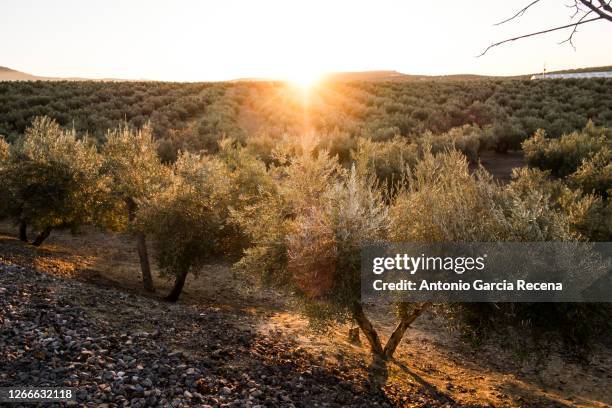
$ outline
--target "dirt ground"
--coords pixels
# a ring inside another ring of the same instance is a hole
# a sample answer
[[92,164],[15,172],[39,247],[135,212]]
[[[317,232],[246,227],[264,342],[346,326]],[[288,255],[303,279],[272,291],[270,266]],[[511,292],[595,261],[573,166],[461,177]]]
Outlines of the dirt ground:
[[[542,356],[526,351],[518,333],[515,338],[506,338],[504,348],[499,341],[487,341],[477,346],[464,340],[459,333],[452,331],[436,313],[431,312],[418,319],[408,331],[396,353],[396,358],[381,375],[385,378],[387,387],[398,387],[406,393],[405,401],[414,399],[407,396],[417,391],[430,393],[453,406],[538,407],[553,406],[612,407],[612,351],[602,346],[593,350],[588,361],[572,361],[557,348]],[[256,330],[264,333],[281,331],[282,335],[297,340],[304,349],[342,367],[343,361],[371,363],[366,344],[351,344],[347,338],[348,326],[335,326],[325,334],[314,333],[310,328],[307,321],[282,294],[259,287],[255,281],[231,269],[229,264],[208,265],[197,276],[189,276],[180,303],[196,307],[235,310],[255,316]],[[134,243],[128,237],[89,230],[80,235],[54,231],[48,241],[37,249],[15,239],[16,228],[9,224],[0,224],[0,258],[47,273],[89,282],[147,296],[160,297],[169,291],[171,282],[160,277],[154,267],[156,295],[145,294],[141,289],[141,277]],[[381,307],[367,311],[385,338],[394,328],[393,314]],[[398,406],[403,406],[402,401],[396,401]]]
[[[511,180],[512,170],[515,168],[524,167],[526,164],[524,159],[524,155],[522,151],[512,151],[504,154],[493,151],[485,151],[480,154],[480,164],[495,178],[502,183],[506,183]],[[477,167],[474,164],[472,168]]]

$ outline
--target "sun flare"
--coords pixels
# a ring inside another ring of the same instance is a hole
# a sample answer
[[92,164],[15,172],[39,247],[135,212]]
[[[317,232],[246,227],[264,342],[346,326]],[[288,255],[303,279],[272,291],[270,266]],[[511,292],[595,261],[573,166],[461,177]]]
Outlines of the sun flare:
[[290,83],[299,88],[306,90],[311,88],[319,83],[322,79],[322,74],[318,72],[312,71],[301,71],[299,72],[295,72],[287,76],[286,80]]

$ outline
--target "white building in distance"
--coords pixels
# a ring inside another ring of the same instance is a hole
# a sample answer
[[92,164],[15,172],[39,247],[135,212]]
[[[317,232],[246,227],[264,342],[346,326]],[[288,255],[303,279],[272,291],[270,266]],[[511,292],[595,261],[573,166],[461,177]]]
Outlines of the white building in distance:
[[545,79],[563,79],[576,78],[580,79],[585,78],[612,78],[612,71],[603,71],[599,72],[590,72],[568,73],[552,73],[548,74],[546,73],[533,75],[530,80]]

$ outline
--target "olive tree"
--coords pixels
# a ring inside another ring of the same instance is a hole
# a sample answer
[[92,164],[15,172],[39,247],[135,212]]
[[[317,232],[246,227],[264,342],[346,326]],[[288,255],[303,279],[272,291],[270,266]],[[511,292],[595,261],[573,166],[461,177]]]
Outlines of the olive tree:
[[6,142],[3,137],[0,137],[0,219],[8,218],[12,218],[17,222],[19,229],[18,238],[24,242],[28,242],[27,231],[27,225],[25,220],[21,215],[20,210],[11,194],[14,190],[12,183],[14,180],[11,163],[11,145]]
[[[514,181],[504,186],[497,184],[483,169],[471,173],[467,160],[457,152],[436,154],[426,153],[422,160],[414,167],[403,191],[398,194],[390,209],[391,225],[389,236],[390,241],[427,243],[434,242],[508,242],[573,241],[585,238],[584,233],[592,207],[598,203],[591,198],[576,195],[559,181],[547,181],[545,172],[536,172],[525,169],[514,173]],[[563,335],[574,330],[586,333],[592,316],[599,312],[590,310],[591,306],[582,304],[539,304],[517,303],[513,304],[497,304],[494,308],[489,304],[455,304],[441,305],[440,309],[455,315],[454,321],[463,323],[460,328],[481,329],[478,325],[490,324],[494,321],[499,322],[505,327],[524,324],[526,319],[540,319],[532,328],[547,326]],[[581,316],[582,321],[571,316]],[[548,316],[545,323],[541,316]]]
[[612,196],[612,142],[610,146],[606,146],[589,158],[584,160],[578,169],[569,176],[570,183],[579,187],[586,192],[592,192],[608,199]]
[[308,316],[314,324],[352,320],[357,322],[370,344],[373,355],[377,358],[392,356],[407,327],[424,310],[425,305],[410,309],[401,307],[399,326],[384,347],[374,326],[365,314],[360,295],[360,250],[369,242],[386,239],[389,226],[389,215],[384,193],[373,179],[355,169],[348,170],[341,168],[336,157],[331,157],[324,151],[306,151],[287,159],[285,164],[270,171],[278,182],[276,189],[261,196],[259,201],[245,208],[242,213],[234,214],[240,224],[252,238],[253,246],[247,249],[238,266],[250,270],[259,272],[268,282],[297,294],[302,301]]
[[582,131],[576,131],[563,135],[559,138],[549,138],[543,130],[539,130],[530,138],[524,141],[522,145],[527,163],[531,166],[551,171],[554,176],[565,177],[575,172],[585,160],[590,160],[600,151],[604,151],[597,161],[605,162],[609,157],[608,152],[612,147],[612,130],[596,126],[590,120]]
[[267,171],[265,163],[251,152],[232,139],[227,138],[220,141],[217,155],[225,164],[231,175],[233,184],[231,194],[228,198],[230,209],[230,220],[222,237],[225,256],[231,259],[239,258],[250,245],[249,236],[242,230],[241,226],[232,219],[231,214],[240,212],[257,201],[261,195],[275,190],[277,184]]
[[341,175],[338,180],[333,181],[322,196],[319,205],[293,219],[291,233],[287,236],[288,250],[288,270],[306,297],[312,311],[328,319],[340,320],[344,317],[353,319],[365,335],[374,357],[378,359],[392,357],[401,337],[412,321],[425,309],[421,305],[414,309],[400,308],[400,320],[399,325],[387,342],[383,344],[377,331],[365,312],[361,299],[361,278],[360,271],[361,251],[364,245],[387,238],[389,226],[389,212],[382,192],[371,179],[359,173],[353,168],[350,172]]
[[147,124],[139,130],[133,130],[125,123],[119,127],[108,131],[102,152],[103,158],[103,172],[111,178],[111,195],[123,208],[127,216],[127,223],[120,223],[120,229],[130,229],[135,236],[142,274],[144,289],[153,292],[154,288],[147,249],[145,232],[137,227],[136,216],[140,205],[148,200],[162,187],[167,169],[161,163],[157,153],[157,144],[153,139],[151,126]]
[[173,288],[165,299],[169,301],[177,301],[183,289],[187,277],[190,272],[196,273],[203,264],[222,255],[222,243],[229,216],[229,201],[232,194],[233,183],[231,174],[224,162],[215,157],[182,152],[173,167],[169,187],[155,194],[146,207],[142,208],[139,218],[145,230],[152,235],[155,249],[155,256],[162,274],[175,279]]
[[290,286],[293,282],[287,273],[287,243],[286,238],[292,228],[291,224],[296,215],[305,212],[317,202],[328,187],[331,180],[342,170],[336,161],[331,160],[325,153],[313,158],[309,153],[291,157],[285,151],[275,157],[280,165],[271,167],[268,173],[270,178],[276,182],[269,189],[254,197],[250,203],[232,212],[232,222],[240,227],[251,243],[236,266],[241,269],[259,274],[264,283],[283,287]]
[[105,182],[100,173],[102,162],[94,144],[87,139],[78,139],[75,130],[64,130],[54,121],[46,117],[36,117],[24,133],[13,145],[7,162],[0,171],[8,200],[5,213],[20,224],[20,239],[27,240],[26,230],[29,225],[40,232],[31,244],[39,247],[54,229],[65,228],[75,230],[81,225],[93,222],[95,215],[103,201]]

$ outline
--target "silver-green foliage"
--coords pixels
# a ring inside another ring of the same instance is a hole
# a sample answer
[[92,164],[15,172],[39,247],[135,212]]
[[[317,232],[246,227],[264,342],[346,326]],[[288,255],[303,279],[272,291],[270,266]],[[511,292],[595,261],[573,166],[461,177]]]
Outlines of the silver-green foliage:
[[155,255],[162,273],[171,276],[189,272],[196,272],[203,263],[221,254],[221,237],[227,224],[230,198],[232,189],[232,179],[226,166],[219,158],[189,153],[181,153],[173,168],[170,184],[167,188],[156,193],[147,206],[143,208],[139,217],[145,228],[154,238]]
[[113,214],[107,218],[109,226],[116,229],[123,229],[127,226],[125,214],[135,212],[139,206],[145,203],[157,192],[164,187],[164,183],[167,182],[168,170],[161,162],[157,153],[157,143],[153,138],[151,125],[147,124],[138,130],[130,128],[127,123],[107,132],[106,139],[102,149],[103,165],[103,172],[111,179],[111,196],[117,208],[127,207],[127,211]]
[[325,308],[327,317],[341,318],[348,315],[353,304],[359,301],[360,287],[359,278],[360,250],[365,243],[378,239],[384,239],[388,226],[388,210],[384,202],[382,193],[370,179],[353,168],[348,171],[339,166],[337,158],[331,157],[324,151],[308,151],[289,159],[285,165],[272,169],[273,178],[277,181],[277,188],[263,195],[253,204],[234,214],[236,220],[252,238],[253,246],[247,249],[238,265],[252,271],[257,271],[270,282],[297,292],[310,308],[319,312]]
[[544,170],[549,174],[557,177],[556,182],[537,174],[535,169],[523,174],[537,179],[531,182],[530,188],[542,190],[556,184],[554,200],[568,216],[572,227],[586,239],[598,241],[608,241],[612,236],[612,202],[610,194],[612,190],[612,134],[609,129],[595,126],[589,121],[583,130],[564,135],[557,139],[549,139],[543,131],[538,131],[534,136],[523,143],[526,159],[530,166]]
[[487,172],[481,169],[474,173],[470,172],[467,159],[456,150],[435,155],[430,152],[425,153],[424,157],[413,169],[407,179],[405,189],[397,195],[391,209],[392,224],[390,238],[394,241],[419,242],[478,242],[566,240],[572,238],[567,221],[561,213],[555,210],[548,193],[536,190],[520,191],[498,185]]
[[[565,134],[559,138],[549,138],[543,130],[538,130],[534,136],[524,142],[522,146],[525,153],[526,160],[530,166],[537,167],[544,170],[551,170],[552,174],[559,177],[565,177],[575,172],[584,161],[589,161],[599,152],[603,150],[608,152],[597,160],[609,161],[610,157],[609,150],[612,148],[612,134],[608,129],[601,127],[596,127],[590,120],[583,130]],[[610,163],[601,163],[605,166]]]
[[100,174],[102,162],[94,144],[86,138],[79,139],[74,130],[64,130],[54,121],[46,117],[37,117],[23,135],[12,145],[8,159],[0,170],[3,185],[8,202],[7,215],[15,219],[23,220],[36,229],[63,228],[76,228],[81,225],[94,222],[96,214],[103,202],[107,183]]

